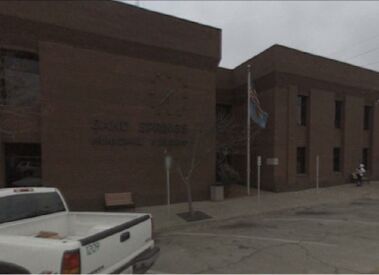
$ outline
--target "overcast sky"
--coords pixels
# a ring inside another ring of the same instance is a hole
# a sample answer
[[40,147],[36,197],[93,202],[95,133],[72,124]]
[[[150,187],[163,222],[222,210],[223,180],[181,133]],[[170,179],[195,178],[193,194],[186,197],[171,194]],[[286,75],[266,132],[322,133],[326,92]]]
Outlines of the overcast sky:
[[[331,2],[324,1],[304,2],[297,1],[293,2],[285,1],[280,2],[272,1],[263,2],[255,1],[139,1],[139,7],[155,11],[212,26],[222,29],[222,58],[220,66],[228,68],[233,68],[274,44],[280,44],[308,52],[369,68],[379,71],[379,2],[372,1],[364,2],[341,1]],[[126,1],[137,6],[137,1]]]

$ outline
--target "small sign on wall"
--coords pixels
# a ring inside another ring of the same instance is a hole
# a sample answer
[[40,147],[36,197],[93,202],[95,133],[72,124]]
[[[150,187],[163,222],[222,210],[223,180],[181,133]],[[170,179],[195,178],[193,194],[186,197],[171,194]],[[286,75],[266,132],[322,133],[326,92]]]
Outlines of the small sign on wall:
[[267,158],[266,160],[266,164],[269,165],[277,166],[279,163],[279,159],[277,158]]

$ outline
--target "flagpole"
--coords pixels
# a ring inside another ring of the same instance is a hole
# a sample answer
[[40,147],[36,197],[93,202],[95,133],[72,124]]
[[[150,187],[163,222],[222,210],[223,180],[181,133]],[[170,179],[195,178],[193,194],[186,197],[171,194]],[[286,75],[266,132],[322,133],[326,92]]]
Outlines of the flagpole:
[[248,74],[247,79],[247,173],[247,194],[250,195],[250,148],[250,102],[250,98],[249,94],[251,90],[251,67],[249,64],[247,67]]

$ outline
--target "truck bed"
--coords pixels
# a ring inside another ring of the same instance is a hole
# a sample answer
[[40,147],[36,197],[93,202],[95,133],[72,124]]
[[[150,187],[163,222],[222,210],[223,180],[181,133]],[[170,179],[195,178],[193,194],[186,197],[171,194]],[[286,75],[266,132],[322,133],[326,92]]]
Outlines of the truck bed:
[[35,218],[27,219],[9,224],[0,228],[0,234],[5,235],[21,236],[38,237],[41,231],[46,232],[57,233],[58,238],[52,238],[66,241],[71,240],[82,240],[99,233],[134,220],[141,217],[141,214],[117,213],[85,212],[64,212],[60,213],[48,215]]
[[82,212],[69,212],[59,191],[52,188],[15,188],[0,190],[0,271],[2,266],[7,268],[17,266],[32,273],[72,273],[108,273],[128,271],[132,269],[136,272],[144,272],[153,264],[159,252],[159,248],[155,247],[152,237],[152,222],[150,214],[126,213]]
[[[0,240],[7,236],[9,241],[16,240],[27,243],[29,247],[46,246],[47,242],[57,249],[67,250],[67,246],[80,247],[82,272],[87,273],[106,273],[113,272],[117,267],[121,270],[123,266],[142,253],[155,245],[151,238],[151,220],[149,215],[144,214],[112,213],[80,212],[64,212],[62,213],[52,214],[10,223],[0,228]],[[37,236],[42,232],[56,233],[60,237],[48,238],[42,238]]]

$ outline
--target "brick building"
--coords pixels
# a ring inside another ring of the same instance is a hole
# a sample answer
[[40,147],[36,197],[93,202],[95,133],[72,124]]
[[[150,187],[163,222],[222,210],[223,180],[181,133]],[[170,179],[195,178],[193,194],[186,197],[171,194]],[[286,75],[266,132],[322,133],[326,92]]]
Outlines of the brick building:
[[[215,78],[220,56],[220,30],[113,1],[1,1],[0,5],[1,107],[0,113],[1,133],[1,185],[8,186],[19,179],[26,170],[39,171],[45,185],[57,187],[64,193],[73,209],[101,209],[104,204],[104,192],[132,192],[137,206],[164,203],[166,194],[164,162],[165,153],[171,154],[184,170],[188,169],[191,144],[200,124],[213,125],[215,117]],[[199,146],[207,146],[209,153],[201,158],[201,165],[193,172],[193,195],[196,200],[208,198],[209,183],[214,181],[214,137],[209,134]],[[178,173],[172,172],[172,202],[185,200],[186,193]]]
[[[262,188],[275,191],[286,191],[314,187],[316,183],[316,155],[320,156],[319,180],[320,186],[345,183],[361,161],[367,165],[369,177],[379,180],[379,104],[375,104],[379,98],[379,73],[355,66],[292,49],[279,45],[275,45],[232,70],[220,68],[217,75],[217,102],[219,110],[227,110],[240,121],[246,121],[246,65],[251,63],[255,84],[264,110],[270,114],[267,129],[259,131],[252,145],[252,179],[255,179],[256,155],[263,157],[262,175]],[[245,176],[245,154],[231,155],[231,164]]]
[[[57,187],[64,193],[73,209],[103,209],[104,193],[131,191],[137,206],[165,203],[166,197],[164,157],[168,153],[174,157],[171,192],[173,202],[185,201],[186,193],[179,171],[186,176],[194,164],[192,183],[193,199],[198,200],[209,198],[209,185],[216,181],[216,132],[212,130],[216,124],[216,110],[231,113],[243,127],[246,120],[246,64],[251,63],[256,85],[263,107],[270,114],[268,128],[258,132],[252,146],[252,160],[258,155],[263,156],[262,179],[263,188],[276,191],[287,191],[314,186],[316,154],[320,156],[320,186],[345,183],[357,163],[366,162],[372,178],[379,179],[379,112],[374,103],[379,97],[379,73],[279,46],[274,46],[232,70],[218,68],[221,55],[221,30],[112,1],[0,1],[0,144],[0,186],[11,186],[30,173],[41,177],[44,185]],[[245,154],[232,152],[227,161],[240,172],[242,180],[245,175]],[[254,161],[251,179],[255,179]]]

